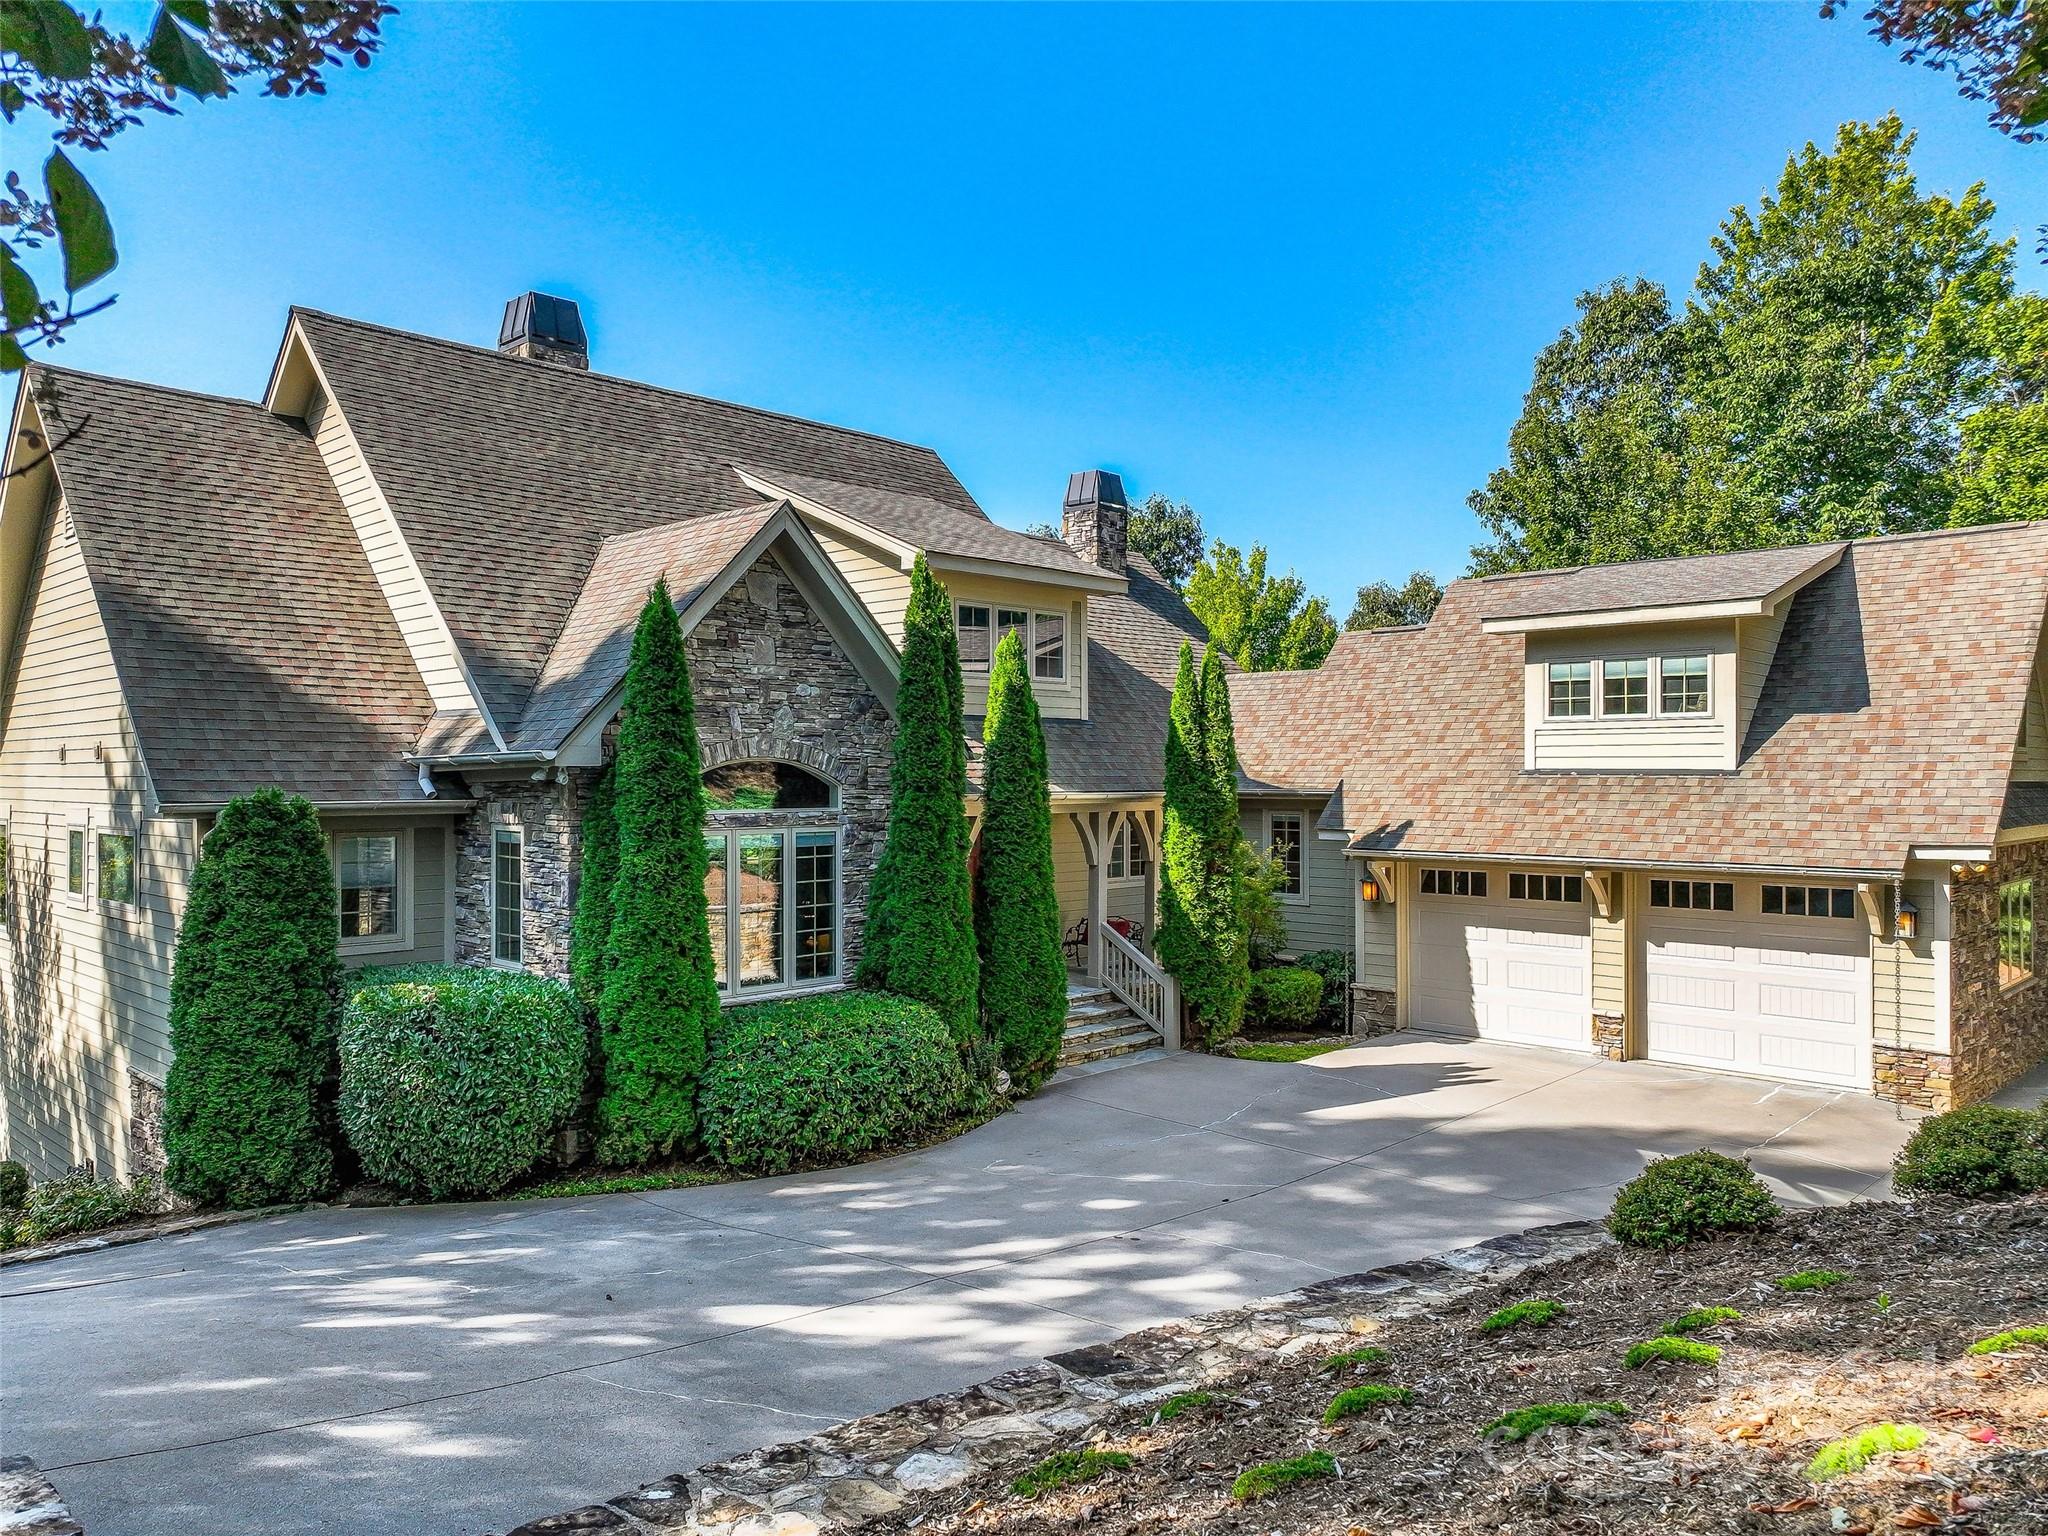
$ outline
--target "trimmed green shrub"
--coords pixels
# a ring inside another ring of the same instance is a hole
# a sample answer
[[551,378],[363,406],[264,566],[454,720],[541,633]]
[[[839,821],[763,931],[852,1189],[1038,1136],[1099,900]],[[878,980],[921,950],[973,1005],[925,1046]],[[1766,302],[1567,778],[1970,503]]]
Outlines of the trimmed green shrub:
[[1552,1403],[1532,1405],[1503,1415],[1481,1429],[1482,1436],[1498,1435],[1501,1440],[1511,1442],[1523,1440],[1551,1426],[1578,1427],[1601,1419],[1625,1417],[1630,1411],[1627,1404],[1615,1401],[1590,1403]]
[[1320,1372],[1326,1373],[1381,1364],[1389,1358],[1388,1351],[1378,1346],[1363,1346],[1331,1355],[1324,1360],[1318,1368]]
[[1043,733],[1019,635],[1013,630],[1003,635],[994,655],[984,727],[983,799],[973,911],[979,961],[980,1003],[984,1027],[1019,1091],[1032,1091],[1056,1068],[1067,1010],[1066,971],[1053,862],[1049,786]]
[[673,1154],[696,1139],[696,1090],[719,1007],[706,904],[705,813],[693,700],[680,625],[665,582],[656,582],[638,620],[625,682],[613,779],[617,850],[599,1008],[602,1079],[595,1117],[595,1156],[606,1166],[635,1165]]
[[201,844],[173,962],[169,1027],[172,1054],[164,1092],[169,1187],[200,1204],[242,1207],[306,1200],[326,1193],[334,1184],[336,1041],[341,993],[336,890],[326,834],[310,801],[267,788],[229,802]]
[[1532,1299],[1516,1303],[1494,1312],[1478,1326],[1481,1332],[1500,1331],[1517,1327],[1543,1327],[1564,1314],[1566,1308],[1552,1299]]
[[1877,1457],[1892,1452],[1913,1450],[1926,1441],[1927,1432],[1918,1426],[1885,1422],[1873,1425],[1829,1444],[1814,1457],[1805,1470],[1807,1479],[1818,1482],[1859,1471]]
[[1292,1458],[1255,1465],[1242,1472],[1233,1483],[1231,1494],[1235,1500],[1250,1502],[1268,1497],[1297,1482],[1336,1476],[1335,1460],[1328,1452],[1317,1450]]
[[1619,1192],[1606,1225],[1616,1238],[1627,1245],[1649,1248],[1673,1248],[1719,1232],[1759,1230],[1773,1225],[1780,1211],[1777,1202],[1745,1162],[1706,1150],[1656,1160]]
[[588,1036],[580,1008],[566,984],[512,970],[452,967],[438,978],[357,989],[346,1006],[341,1037],[341,1122],[366,1174],[377,1180],[436,1199],[495,1194],[534,1166],[576,1110],[585,1079]]
[[1971,1355],[1983,1355],[2002,1352],[2010,1349],[2028,1346],[2048,1347],[2048,1327],[2030,1326],[2003,1331],[1973,1343],[1966,1352]]
[[1894,1160],[1893,1186],[1906,1194],[1937,1194],[1976,1199],[2004,1198],[2048,1187],[2048,1114],[1994,1105],[1980,1105],[1932,1117],[1922,1122]]
[[24,1165],[16,1161],[0,1161],[0,1210],[19,1210],[24,1205],[32,1183],[29,1173]]
[[1723,1306],[1711,1306],[1692,1309],[1666,1323],[1660,1331],[1661,1335],[1674,1337],[1686,1335],[1729,1321],[1738,1320],[1742,1314],[1735,1308]]
[[1413,1400],[1413,1391],[1405,1386],[1374,1383],[1347,1389],[1338,1393],[1326,1408],[1321,1420],[1325,1426],[1333,1425],[1348,1417],[1356,1416],[1377,1407],[1405,1405]]
[[605,962],[612,919],[612,896],[617,877],[619,855],[615,792],[615,765],[606,765],[597,777],[582,808],[580,827],[579,884],[571,937],[570,962],[572,981],[581,1004],[594,1014],[599,1007],[603,990]]
[[76,1174],[39,1183],[30,1190],[11,1227],[10,1246],[22,1246],[101,1230],[158,1215],[163,1206],[161,1190],[154,1180],[145,1179],[128,1186]]
[[1275,967],[1251,973],[1245,1015],[1248,1023],[1261,1027],[1280,1030],[1297,1030],[1309,1028],[1314,1024],[1321,1007],[1323,991],[1322,978],[1307,969],[1292,967]]
[[1091,1449],[1056,1453],[1040,1462],[1013,1481],[1010,1492],[1019,1497],[1033,1498],[1061,1487],[1092,1481],[1110,1472],[1129,1469],[1134,1459],[1126,1453]]
[[[1248,949],[1242,888],[1243,872],[1234,784],[1235,752],[1227,711],[1220,725],[1210,719],[1205,680],[1212,663],[1221,684],[1221,661],[1213,649],[1198,675],[1191,645],[1183,641],[1169,714],[1163,770],[1162,864],[1157,949],[1162,966],[1179,981],[1192,1036],[1217,1046],[1239,1031],[1248,981]],[[1229,790],[1214,755],[1220,748],[1229,759]]]
[[979,1044],[979,967],[968,865],[969,831],[963,804],[967,773],[963,723],[964,695],[951,599],[920,554],[914,563],[904,633],[890,778],[891,810],[885,842],[871,885],[858,978],[863,986],[923,1001],[936,1010],[963,1052]]
[[699,1095],[704,1147],[711,1159],[730,1168],[763,1173],[845,1163],[872,1151],[901,1145],[944,1124],[958,1113],[969,1090],[959,1051],[936,1010],[919,1001],[864,991],[847,991],[770,1002],[729,1010],[714,1040]]
[[1668,1361],[1693,1364],[1712,1365],[1717,1363],[1722,1353],[1721,1347],[1684,1338],[1662,1335],[1631,1346],[1624,1359],[1625,1368],[1634,1370],[1654,1361]]
[[1829,1288],[1852,1277],[1846,1272],[1823,1269],[1815,1269],[1796,1272],[1776,1279],[1774,1283],[1778,1288],[1790,1292],[1800,1292]]
[[1353,961],[1349,952],[1340,948],[1303,952],[1294,963],[1300,968],[1315,972],[1323,981],[1323,992],[1317,1021],[1329,1027],[1341,1023],[1345,1016],[1348,989],[1353,976]]

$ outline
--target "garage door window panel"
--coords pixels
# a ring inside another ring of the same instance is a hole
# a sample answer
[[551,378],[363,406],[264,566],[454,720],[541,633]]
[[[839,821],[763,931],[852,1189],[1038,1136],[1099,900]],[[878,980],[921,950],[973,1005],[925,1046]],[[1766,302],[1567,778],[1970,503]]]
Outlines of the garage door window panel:
[[1569,875],[1514,872],[1509,875],[1509,899],[1579,905],[1583,899],[1583,881],[1581,876]]
[[1840,920],[1853,920],[1856,915],[1856,895],[1853,887],[1806,886],[1766,883],[1761,888],[1761,910],[1765,915]]
[[1661,909],[1732,912],[1735,908],[1733,883],[1723,881],[1694,881],[1670,879],[1653,879],[1650,883],[1650,906]]
[[1423,894],[1484,899],[1488,894],[1488,873],[1483,871],[1440,869],[1424,869],[1421,873],[1421,890]]

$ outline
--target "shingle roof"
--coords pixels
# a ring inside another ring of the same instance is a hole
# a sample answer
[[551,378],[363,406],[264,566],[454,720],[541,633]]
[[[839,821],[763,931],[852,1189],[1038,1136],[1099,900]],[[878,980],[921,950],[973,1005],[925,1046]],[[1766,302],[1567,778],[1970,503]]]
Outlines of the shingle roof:
[[604,538],[730,509],[758,498],[732,467],[739,462],[905,493],[979,519],[981,511],[934,451],[866,434],[314,312],[293,311],[501,729],[511,736]]
[[1494,610],[1489,581],[1454,582],[1425,630],[1341,645],[1319,681],[1281,684],[1239,678],[1233,686],[1241,751],[1249,772],[1295,776],[1316,787],[1340,780],[1356,849],[1886,871],[1901,867],[1912,844],[1990,844],[2004,817],[2018,723],[2048,600],[2048,522],[1860,541],[1794,598],[1736,770],[1722,773],[1524,773],[1523,637],[1482,632],[1480,617]]
[[2008,792],[2000,822],[2000,831],[2048,825],[2048,782],[2013,783]]
[[1845,546],[1835,543],[1626,563],[1487,579],[1479,583],[1476,612],[1481,619],[1524,618],[1761,599],[1834,559]]
[[1114,576],[1056,541],[1024,534],[990,522],[984,515],[966,513],[927,496],[838,482],[804,474],[741,464],[740,468],[783,491],[842,513],[903,542],[933,554],[978,558],[1103,579]]
[[529,700],[513,747],[518,750],[552,750],[590,713],[625,673],[637,618],[656,580],[666,578],[673,603],[682,610],[733,560],[783,503],[767,502],[611,537],[602,545]]
[[402,760],[434,710],[320,458],[303,430],[254,404],[40,366],[31,387],[54,382],[57,402],[42,407],[52,433],[83,428],[57,451],[56,464],[156,792],[166,804],[212,804],[265,785],[281,785],[323,804],[421,800],[415,774]]

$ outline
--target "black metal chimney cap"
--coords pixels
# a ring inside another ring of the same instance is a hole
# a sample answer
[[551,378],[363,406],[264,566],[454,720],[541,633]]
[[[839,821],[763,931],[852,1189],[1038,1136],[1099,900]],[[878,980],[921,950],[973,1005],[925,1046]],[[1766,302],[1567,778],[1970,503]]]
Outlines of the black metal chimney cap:
[[500,348],[523,339],[533,339],[581,352],[587,351],[587,341],[578,306],[574,301],[533,291],[529,291],[506,303],[499,341]]
[[1067,505],[1105,504],[1113,506],[1128,506],[1120,475],[1114,472],[1098,469],[1071,473],[1064,499]]

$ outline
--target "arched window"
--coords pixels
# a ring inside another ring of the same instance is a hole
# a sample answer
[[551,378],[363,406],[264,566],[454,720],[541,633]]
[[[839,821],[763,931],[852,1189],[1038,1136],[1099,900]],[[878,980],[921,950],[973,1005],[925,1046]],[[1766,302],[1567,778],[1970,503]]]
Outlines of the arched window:
[[840,833],[835,786],[800,766],[780,761],[750,760],[719,765],[703,774],[708,815],[706,896],[716,974],[722,995],[750,997],[829,984],[839,978],[841,885]]

